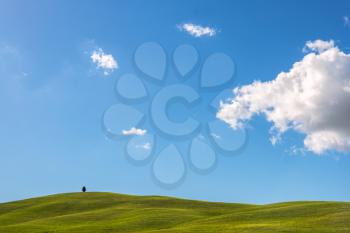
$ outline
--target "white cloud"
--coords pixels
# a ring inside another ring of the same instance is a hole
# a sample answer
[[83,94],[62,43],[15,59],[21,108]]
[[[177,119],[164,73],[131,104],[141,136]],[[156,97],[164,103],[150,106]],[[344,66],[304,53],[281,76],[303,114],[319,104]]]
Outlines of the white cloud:
[[114,71],[116,69],[118,69],[118,64],[117,62],[111,54],[105,54],[101,48],[98,49],[93,51],[90,57],[92,60],[92,62],[96,64],[98,68],[99,68],[103,69],[104,73],[104,75],[108,75]]
[[137,135],[141,136],[146,134],[147,131],[145,130],[133,127],[131,129],[127,130],[122,130],[122,134],[126,136],[133,135]]
[[274,123],[271,129],[272,135],[272,142],[276,142],[280,135],[289,130],[293,130],[305,134],[304,146],[308,150],[318,154],[331,150],[346,152],[350,151],[350,126],[349,122],[350,110],[350,54],[345,53],[335,46],[333,41],[325,41],[317,40],[313,42],[307,42],[306,47],[312,50],[300,61],[296,62],[288,72],[281,72],[274,80],[266,82],[255,81],[251,84],[234,89],[234,97],[228,102],[221,102],[217,117],[229,124],[234,129],[243,127],[245,122],[249,120],[255,115],[259,114],[265,116],[268,121]]
[[349,27],[350,27],[350,17],[349,16],[345,16],[343,17],[344,25],[344,26]]
[[303,52],[307,53],[310,52],[322,52],[334,47],[334,45],[335,45],[333,40],[327,41],[320,40],[317,40],[313,41],[307,41],[305,47],[303,48]]
[[191,23],[187,23],[176,26],[182,31],[185,31],[191,35],[195,37],[209,36],[210,37],[215,36],[217,32],[217,30],[213,28],[209,27],[204,27],[200,25],[196,25]]
[[141,145],[136,145],[136,148],[140,148],[146,150],[150,150],[152,147],[151,143],[147,142]]

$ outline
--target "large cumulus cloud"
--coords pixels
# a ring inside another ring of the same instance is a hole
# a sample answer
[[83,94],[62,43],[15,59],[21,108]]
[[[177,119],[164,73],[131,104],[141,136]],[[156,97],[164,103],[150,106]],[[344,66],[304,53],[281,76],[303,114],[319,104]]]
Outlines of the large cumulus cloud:
[[345,53],[335,46],[334,41],[327,41],[318,40],[307,42],[304,49],[307,53],[301,61],[296,62],[288,72],[281,72],[274,80],[267,82],[256,81],[251,84],[234,89],[234,96],[229,102],[222,102],[219,110],[216,116],[227,123],[234,129],[241,127],[255,115],[262,114],[267,120],[273,124],[271,141],[274,143],[282,134],[288,130],[294,130],[306,135],[304,142],[305,148],[319,155],[330,150],[345,152],[350,151],[350,54]]

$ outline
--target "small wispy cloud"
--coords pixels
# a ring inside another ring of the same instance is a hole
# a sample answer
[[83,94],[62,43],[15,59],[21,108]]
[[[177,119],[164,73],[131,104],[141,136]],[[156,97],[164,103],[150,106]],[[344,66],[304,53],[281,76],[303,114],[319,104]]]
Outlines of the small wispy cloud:
[[305,155],[307,151],[306,149],[302,147],[298,147],[294,145],[295,146],[293,146],[286,150],[284,151],[290,155],[297,156],[295,155],[300,155],[304,156]]
[[216,29],[211,27],[198,25],[190,23],[185,23],[183,24],[177,25],[177,27],[180,31],[184,31],[191,35],[195,37],[200,37],[207,36],[211,37],[216,35],[217,34],[217,30]]
[[272,145],[276,145],[281,139],[280,137],[275,135],[271,135],[270,139],[269,139]]
[[140,148],[146,150],[150,150],[152,147],[151,143],[147,142],[145,143],[140,145],[136,145],[136,148]]
[[213,138],[220,139],[222,137],[220,135],[213,133],[211,133],[211,135]]
[[131,129],[127,130],[122,130],[122,134],[126,136],[133,135],[137,135],[141,136],[145,135],[147,131],[146,130],[133,127]]
[[108,75],[112,73],[115,69],[118,69],[118,64],[114,57],[110,54],[105,54],[101,48],[98,49],[93,51],[90,57],[93,63],[94,63],[98,66],[96,67],[99,68],[103,70],[104,75]]
[[344,26],[349,27],[350,27],[350,17],[349,16],[345,16],[343,17],[344,25]]

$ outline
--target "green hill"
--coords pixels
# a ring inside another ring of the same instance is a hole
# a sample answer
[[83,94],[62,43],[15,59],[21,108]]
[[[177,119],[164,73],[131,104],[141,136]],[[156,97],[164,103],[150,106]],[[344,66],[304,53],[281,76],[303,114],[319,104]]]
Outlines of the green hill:
[[332,202],[296,202],[265,205],[253,205],[205,202],[179,199],[167,197],[149,196],[133,196],[108,193],[71,193],[67,194],[59,194],[13,202],[0,204],[0,233],[35,233],[52,232],[61,233],[65,232],[86,233],[130,232],[134,233],[143,232],[152,233],[177,232],[206,232],[210,233],[219,232],[241,233],[302,232],[308,233],[317,232],[331,233],[350,232],[350,203]]

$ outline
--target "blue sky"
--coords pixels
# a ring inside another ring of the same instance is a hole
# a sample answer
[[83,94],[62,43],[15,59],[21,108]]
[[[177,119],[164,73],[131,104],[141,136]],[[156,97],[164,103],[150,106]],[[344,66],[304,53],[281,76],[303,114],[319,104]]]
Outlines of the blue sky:
[[[305,134],[290,129],[275,146],[271,144],[269,131],[272,125],[262,114],[250,119],[247,129],[249,140],[243,150],[233,155],[222,154],[215,146],[209,146],[217,153],[215,169],[202,173],[191,167],[185,153],[194,135],[187,135],[183,143],[179,141],[178,148],[185,158],[185,174],[180,184],[169,188],[159,184],[152,173],[152,165],[161,149],[177,141],[163,135],[146,120],[144,128],[150,135],[156,135],[157,149],[155,154],[142,163],[135,163],[126,158],[125,146],[130,137],[115,140],[107,137],[101,126],[103,114],[111,105],[121,102],[115,94],[115,82],[126,73],[134,73],[145,82],[149,81],[135,65],[134,56],[138,47],[146,42],[156,42],[164,49],[167,60],[165,64],[167,81],[158,86],[151,82],[148,87],[151,96],[177,80],[171,57],[178,45],[187,44],[195,47],[200,57],[196,68],[184,83],[198,92],[202,103],[208,103],[220,91],[251,84],[254,80],[271,81],[282,71],[288,72],[294,63],[303,59],[305,42],[314,40],[333,41],[345,54],[349,53],[350,26],[344,21],[344,17],[350,16],[350,4],[345,1],[230,1],[204,1],[200,3],[193,1],[117,1],[74,1],[1,1],[0,9],[0,202],[54,193],[79,191],[84,184],[89,190],[148,195],[166,195],[205,200],[253,203],[266,203],[296,200],[329,200],[350,201],[350,161],[349,152],[340,153],[333,150],[319,155],[305,149],[303,143]],[[233,59],[235,67],[234,80],[210,93],[197,89],[195,85],[203,63],[212,53],[224,53]],[[176,104],[167,110],[175,122],[181,122],[194,113],[202,123],[215,119],[215,112],[210,112],[206,107],[188,108],[181,104]],[[101,48],[106,55],[111,54],[117,63],[106,75],[91,59],[92,52]],[[187,23],[213,28],[216,35],[193,36],[178,27]],[[139,111],[147,116],[151,99],[144,102],[134,104]],[[224,131],[220,136],[229,142],[236,143],[236,138],[231,131]],[[162,56],[155,52],[150,62],[151,67],[160,64],[156,58]],[[171,165],[161,172],[171,172]],[[292,153],[293,148],[300,149],[299,153]],[[122,115],[120,119],[131,117]]]

